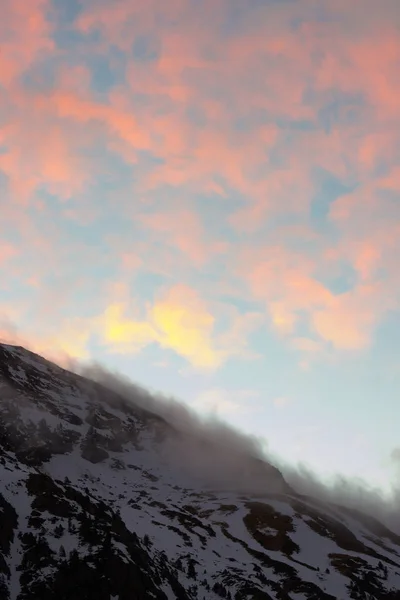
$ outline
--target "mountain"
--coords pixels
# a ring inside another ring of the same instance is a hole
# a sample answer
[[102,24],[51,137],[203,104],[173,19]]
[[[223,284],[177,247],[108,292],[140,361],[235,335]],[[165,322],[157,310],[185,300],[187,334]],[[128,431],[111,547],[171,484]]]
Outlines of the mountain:
[[212,440],[190,433],[107,387],[63,369],[22,348],[0,344],[0,600],[132,600],[141,599],[216,600],[220,598],[266,600],[400,599],[400,537],[372,518],[356,510],[314,500],[295,492],[276,468],[248,452],[226,450],[223,437]]

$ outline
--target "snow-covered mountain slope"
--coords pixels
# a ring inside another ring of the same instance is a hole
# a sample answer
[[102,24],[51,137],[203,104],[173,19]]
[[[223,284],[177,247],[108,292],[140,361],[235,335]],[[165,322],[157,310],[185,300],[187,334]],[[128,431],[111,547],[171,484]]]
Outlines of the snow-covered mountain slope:
[[[221,476],[221,485],[186,459],[193,448],[193,440],[157,415],[132,404],[114,392],[67,371],[19,347],[0,345],[0,600],[129,600],[144,599],[215,600],[219,598],[295,600],[400,599],[400,538],[375,520],[354,510],[318,502],[297,494],[288,486],[277,469],[257,459],[234,460],[237,470],[237,490]],[[262,493],[251,493],[244,483],[249,472],[264,484]],[[196,452],[201,448],[201,439],[196,441]]]

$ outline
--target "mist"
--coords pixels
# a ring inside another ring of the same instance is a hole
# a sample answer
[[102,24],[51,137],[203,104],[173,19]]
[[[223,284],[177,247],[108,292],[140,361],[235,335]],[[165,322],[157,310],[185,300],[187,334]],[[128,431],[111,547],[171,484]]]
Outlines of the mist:
[[[74,362],[69,367],[76,373],[98,383],[139,407],[160,416],[178,433],[168,441],[165,450],[167,458],[181,471],[206,482],[211,489],[216,487],[243,493],[263,494],[280,493],[298,494],[311,497],[320,503],[329,503],[359,510],[377,519],[393,531],[400,534],[400,484],[394,480],[390,493],[383,493],[380,489],[372,487],[365,481],[339,475],[323,480],[308,467],[299,463],[288,464],[269,451],[265,441],[239,431],[216,417],[201,417],[181,401],[146,389],[123,375],[111,371],[99,364],[85,364]],[[394,449],[392,459],[399,467],[398,471],[400,476],[400,449]]]
[[131,381],[125,376],[112,372],[97,364],[85,365],[75,363],[71,368],[78,374],[105,387],[136,406],[160,417],[171,427],[170,434],[163,442],[163,455],[171,468],[175,468],[178,474],[186,475],[188,480],[196,480],[210,489],[221,489],[247,493],[282,493],[291,491],[279,471],[266,461],[263,441],[256,437],[244,434],[217,418],[211,417],[201,417],[188,407],[176,399],[152,392]]

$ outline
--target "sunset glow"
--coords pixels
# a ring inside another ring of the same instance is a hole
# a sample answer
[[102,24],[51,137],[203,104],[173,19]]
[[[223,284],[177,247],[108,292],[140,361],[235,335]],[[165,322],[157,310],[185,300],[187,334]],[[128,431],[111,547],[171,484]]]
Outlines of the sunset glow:
[[4,0],[0,28],[0,336],[3,341],[22,344],[62,363],[66,356],[99,361],[132,377],[135,381],[180,398],[200,411],[215,413],[244,430],[265,438],[273,451],[294,463],[302,459],[320,472],[340,471],[386,485],[394,473],[390,453],[399,445],[400,327],[400,10],[399,0],[320,0],[175,0],[119,1]]

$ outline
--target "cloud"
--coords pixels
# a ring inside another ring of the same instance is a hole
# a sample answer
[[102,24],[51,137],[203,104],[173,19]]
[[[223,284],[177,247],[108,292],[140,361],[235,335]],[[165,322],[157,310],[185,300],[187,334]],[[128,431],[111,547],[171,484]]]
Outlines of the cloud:
[[259,460],[262,456],[264,442],[254,436],[245,435],[221,421],[215,413],[201,416],[174,398],[164,396],[157,393],[152,393],[119,374],[111,372],[98,364],[80,364],[75,362],[73,367],[76,372],[95,381],[112,390],[133,404],[161,416],[173,428],[172,435],[164,439],[163,455],[171,471],[178,470],[177,476],[187,475],[189,481],[195,479],[202,481],[205,487],[243,491],[261,491],[265,489],[281,491],[287,487],[282,477],[274,468],[263,463]]
[[86,176],[84,172],[84,161],[77,157],[77,143],[74,139],[56,124],[43,121],[43,116],[27,107],[20,106],[19,110],[15,108],[11,111],[10,120],[4,131],[3,141],[8,149],[0,157],[0,169],[8,180],[9,196],[14,198],[16,202],[27,204],[31,201],[40,187],[47,189],[49,193],[57,195],[63,199],[69,198],[74,194],[81,191],[86,181]]
[[303,337],[293,338],[291,342],[292,347],[303,352],[312,354],[322,352],[322,347],[321,342],[317,341],[313,339]]
[[396,464],[399,460],[400,462],[400,448],[398,447],[397,447],[393,449],[391,454],[391,458]]
[[[398,0],[351,2],[328,0],[316,11],[314,0],[299,2],[208,1],[86,2],[64,15],[46,0],[6,0],[2,5],[0,32],[0,263],[2,270],[1,339],[19,343],[68,365],[70,355],[88,361],[94,353],[116,362],[157,349],[155,360],[172,360],[166,372],[175,377],[176,356],[209,381],[206,392],[197,399],[196,409],[215,416],[234,416],[239,420],[265,399],[246,397],[243,382],[234,393],[222,391],[222,381],[249,377],[255,390],[270,376],[271,389],[282,373],[294,381],[298,373],[319,384],[314,363],[340,364],[372,354],[378,376],[381,362],[394,360],[390,342],[380,331],[390,318],[397,324],[400,305],[399,252],[400,138],[398,56]],[[282,466],[292,484],[322,498],[358,505],[396,525],[397,478],[389,501],[367,486],[342,479],[325,484],[304,468]],[[202,421],[193,426],[210,440],[229,439],[216,470],[214,444],[203,463],[196,444],[188,448],[189,464],[235,483],[249,461],[238,460],[238,448],[262,457],[262,442],[230,435],[225,427]],[[175,402],[155,401],[146,393],[141,398],[177,423],[194,422]],[[275,398],[275,417],[291,413],[285,398]],[[260,486],[259,475],[246,485]],[[343,377],[343,398],[350,394]],[[302,444],[314,434],[306,429]]]
[[[268,451],[267,441],[241,433],[221,420],[217,410],[211,410],[201,416],[174,398],[166,397],[159,393],[150,392],[121,375],[110,371],[98,364],[84,364],[74,363],[74,370],[112,390],[133,404],[161,416],[179,433],[172,441],[165,440],[165,453],[170,469],[178,468],[180,473],[202,481],[205,487],[210,486],[215,489],[230,489],[239,492],[256,493],[287,492],[304,494],[323,504],[338,504],[359,510],[379,520],[400,534],[398,509],[399,491],[398,480],[394,478],[391,493],[385,494],[362,481],[338,476],[323,480],[301,463],[289,465]],[[203,407],[231,412],[236,409],[236,403],[225,403],[226,395],[214,389],[199,397],[200,402],[195,403],[196,408]],[[396,447],[392,453],[392,459],[397,463],[399,451]],[[359,443],[348,451],[360,452]],[[315,431],[312,425],[306,432],[308,437]],[[244,397],[248,399],[248,391],[244,391]]]
[[290,400],[286,397],[278,397],[273,400],[273,402],[274,406],[278,409],[283,409],[287,407],[290,402]]
[[39,333],[27,327],[22,333],[15,323],[18,320],[19,312],[17,308],[12,312],[7,306],[7,316],[0,310],[0,343],[19,345],[31,351],[39,354],[68,368],[76,359],[84,360],[89,358],[89,354],[87,348],[91,333],[88,328],[88,324],[78,319],[72,319],[63,323],[60,330],[57,334],[44,332]]
[[[244,336],[249,319],[240,318],[227,333],[218,333],[215,329],[215,318],[195,290],[183,285],[177,285],[165,291],[153,304],[148,303],[145,318],[131,317],[124,314],[124,306],[119,304],[111,304],[99,319],[98,331],[102,341],[111,352],[126,353],[138,351],[153,342],[164,348],[172,350],[189,361],[196,368],[213,369],[219,366],[231,356],[241,353],[246,340]],[[236,346],[231,344],[238,337]]]
[[18,250],[14,245],[4,242],[3,241],[0,245],[0,264],[3,264],[7,262],[14,257],[18,255]]
[[206,240],[206,234],[199,215],[193,211],[179,209],[168,213],[158,213],[142,214],[139,218],[143,225],[153,232],[156,240],[166,239],[168,243],[175,247],[195,266],[201,267],[215,254],[225,252],[227,244],[223,242],[209,241]]
[[17,79],[29,69],[41,56],[54,50],[54,43],[51,36],[51,26],[46,14],[51,5],[49,0],[33,0],[28,4],[22,0],[6,1],[2,7],[2,19],[0,29],[0,36],[2,40],[2,51],[0,57],[0,81],[3,86],[15,85]]
[[358,350],[369,346],[372,335],[378,316],[375,310],[375,304],[371,302],[371,294],[374,291],[367,288],[358,288],[355,293],[350,292],[332,300],[324,310],[316,311],[312,316],[313,327],[318,335],[338,348],[345,350]]
[[[389,311],[395,309],[396,303],[395,296],[399,286],[394,257],[398,250],[398,224],[396,220],[385,229],[379,222],[379,216],[368,217],[357,204],[357,222],[353,228],[344,214],[339,219],[344,222],[343,239],[335,245],[323,245],[321,250],[317,246],[312,250],[290,249],[290,242],[286,246],[278,244],[273,246],[263,245],[253,250],[244,249],[236,265],[237,275],[247,283],[249,295],[266,305],[272,327],[296,344],[295,340],[302,336],[306,324],[310,338],[314,336],[340,350],[361,350],[370,346],[373,340],[375,331]],[[350,288],[335,290],[330,283],[330,278],[337,278],[344,266],[352,271],[354,275]],[[365,238],[365,228],[371,234]],[[332,207],[337,217],[335,202]],[[337,204],[343,203],[341,197]],[[373,220],[376,224],[373,230]]]
[[[126,0],[111,4],[88,2],[66,20],[46,0],[33,0],[29,3],[8,0],[4,5],[0,35],[2,45],[0,115],[0,182],[3,200],[1,229],[9,234],[8,250],[0,251],[9,287],[15,290],[9,306],[19,298],[27,299],[19,319],[26,323],[37,306],[40,319],[51,312],[54,334],[68,329],[58,325],[79,317],[109,349],[137,352],[153,343],[182,355],[193,364],[218,368],[234,357],[258,353],[247,346],[251,331],[258,327],[267,337],[262,312],[288,349],[295,347],[311,361],[333,349],[338,352],[363,352],[373,345],[377,329],[399,305],[398,253],[399,217],[396,198],[399,190],[398,68],[399,39],[393,25],[398,15],[397,3],[388,0],[380,12],[370,0],[365,9],[330,0],[323,5],[324,19],[316,15],[314,3],[254,3],[208,2],[199,4],[178,0],[165,5],[151,0],[144,8]],[[125,302],[101,301],[109,282],[123,278],[130,284]],[[153,300],[137,282],[143,274],[159,277]],[[188,307],[163,289],[191,289],[198,299],[188,296]],[[336,281],[345,270],[353,272],[351,285],[338,291]],[[131,306],[147,306],[142,314],[131,316]],[[248,302],[252,316],[236,314]],[[321,188],[321,173],[327,174],[328,185]],[[10,247],[19,249],[12,257]],[[309,351],[317,343],[319,351]]]
[[228,390],[220,388],[211,388],[200,393],[189,406],[201,414],[212,415],[221,418],[227,418],[237,414],[248,414],[258,409],[252,403],[255,399],[259,399],[259,392],[250,389]]

